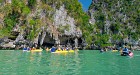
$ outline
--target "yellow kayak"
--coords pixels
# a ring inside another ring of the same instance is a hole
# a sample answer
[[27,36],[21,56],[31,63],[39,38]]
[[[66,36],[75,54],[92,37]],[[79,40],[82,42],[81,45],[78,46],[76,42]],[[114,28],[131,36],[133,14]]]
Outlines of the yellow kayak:
[[53,53],[73,53],[75,51],[73,50],[65,51],[67,50],[61,51],[63,50],[59,51],[57,50],[54,52],[50,52]]
[[32,52],[41,52],[43,50],[41,49],[37,49],[33,50],[29,50]]
[[118,50],[112,50],[112,52],[118,52]]

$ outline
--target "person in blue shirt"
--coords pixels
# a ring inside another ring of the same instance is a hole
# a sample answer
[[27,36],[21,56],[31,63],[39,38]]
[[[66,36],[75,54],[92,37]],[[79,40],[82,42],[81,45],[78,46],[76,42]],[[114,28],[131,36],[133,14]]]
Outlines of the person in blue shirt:
[[30,47],[27,47],[28,52],[30,49]]
[[53,46],[51,49],[51,52],[55,52],[56,50],[57,49]]
[[23,50],[27,50],[26,46],[25,48],[24,46]]
[[129,55],[129,51],[128,48],[125,47],[123,50],[121,55],[125,56]]

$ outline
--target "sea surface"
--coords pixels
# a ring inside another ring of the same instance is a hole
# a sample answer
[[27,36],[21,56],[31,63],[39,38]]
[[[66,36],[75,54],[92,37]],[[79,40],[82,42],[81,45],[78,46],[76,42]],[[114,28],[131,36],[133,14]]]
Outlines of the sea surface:
[[107,52],[101,53],[97,50],[81,50],[77,52],[73,53],[61,54],[57,54],[44,51],[40,52],[24,52],[20,50],[0,50],[0,75],[140,75],[140,51],[133,51],[134,55],[133,57],[125,56],[120,56],[120,53],[118,52],[113,52],[109,51]]

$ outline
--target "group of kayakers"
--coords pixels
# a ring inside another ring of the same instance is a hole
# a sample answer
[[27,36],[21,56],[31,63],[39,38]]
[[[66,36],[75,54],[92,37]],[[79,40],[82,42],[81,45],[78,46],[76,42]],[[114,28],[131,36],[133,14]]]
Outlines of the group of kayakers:
[[40,46],[40,48],[36,47],[32,46],[34,47],[24,46],[23,49],[23,51],[30,51],[31,50],[42,49]]
[[[77,48],[73,49],[72,47],[68,47],[56,46],[58,47],[52,46],[53,47],[49,49],[47,46],[46,51],[54,52],[57,51],[66,51],[73,50],[77,50]],[[115,52],[116,51],[120,51],[120,55],[123,56],[133,56],[133,53],[129,50],[128,49],[126,46],[123,48],[118,49],[120,50],[111,50]],[[35,47],[29,48],[31,47],[26,47],[24,46],[23,50],[26,51],[32,50],[36,50],[36,48]],[[107,50],[112,48],[110,48],[101,48],[100,52],[104,52],[109,51]],[[39,47],[39,49],[40,49],[40,48]],[[41,47],[41,49],[42,49],[42,48]]]
[[[46,47],[45,49],[46,51],[55,52],[56,50],[59,51],[66,51],[73,50],[77,50],[77,48],[73,48],[68,46],[62,46],[58,45],[60,46],[53,46],[50,48]],[[32,50],[41,49],[37,47],[32,46],[34,47],[24,46],[23,49],[23,51],[27,51]]]
[[[115,52],[120,51],[120,55],[123,56],[133,56],[133,53],[129,50],[128,49],[126,46],[123,48],[121,48],[117,50],[115,50],[109,49],[113,51],[111,52]],[[101,47],[100,52],[105,52],[109,50],[106,48],[102,48]]]
[[[57,47],[53,46],[50,50],[51,52],[55,52],[56,50],[59,51],[64,51],[75,50],[77,48],[73,49],[70,47],[59,47],[61,46]],[[48,50],[48,49],[49,48],[45,49]]]

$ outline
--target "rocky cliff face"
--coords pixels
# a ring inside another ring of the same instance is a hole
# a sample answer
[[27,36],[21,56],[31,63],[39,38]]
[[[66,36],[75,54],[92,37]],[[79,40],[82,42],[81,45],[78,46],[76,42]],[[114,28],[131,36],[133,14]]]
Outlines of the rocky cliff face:
[[93,47],[102,47],[111,46],[115,44],[123,44],[138,45],[140,40],[139,41],[140,33],[140,8],[139,10],[140,6],[139,7],[140,1],[138,0],[121,0],[117,1],[101,0],[93,0],[91,5],[89,8],[88,14],[84,12],[83,12],[81,4],[76,0],[4,0],[6,1],[1,0],[0,3],[0,42],[2,47],[23,47],[24,45],[28,45],[32,46],[34,44],[43,45],[47,46],[47,44],[51,45],[58,44],[64,44],[62,45],[70,44],[76,47],[80,44],[82,44],[88,48]]
[[[1,27],[0,33],[0,37],[3,38],[7,37],[11,40],[13,40],[13,44],[19,44],[19,43],[23,45],[24,44],[35,44],[42,45],[47,43],[52,44],[67,44],[69,39],[81,38],[82,34],[82,32],[79,26],[77,26],[77,18],[76,18],[71,15],[74,15],[78,12],[71,11],[73,12],[70,12],[72,8],[73,11],[74,9],[73,7],[77,7],[79,8],[74,8],[82,11],[79,12],[85,13],[82,10],[81,6],[78,0],[74,1],[66,0],[27,0],[5,0],[7,1],[2,1],[1,4],[0,11],[1,9],[0,16],[1,14],[0,23],[0,29]],[[75,43],[76,45],[78,41],[75,41]],[[76,6],[79,5],[80,5],[80,6]],[[71,6],[70,8],[68,7]],[[15,34],[17,35],[12,35]],[[6,42],[5,44],[7,44]],[[12,33],[14,34],[11,34]]]
[[[140,31],[139,32],[140,25],[139,20],[140,22],[140,12],[139,10],[140,6],[138,6],[140,2],[139,0],[122,0],[116,1],[112,0],[92,0],[92,3],[89,9],[89,14],[91,19],[89,21],[94,27],[94,33],[103,35],[107,35],[104,38],[108,39],[105,41],[105,39],[98,39],[96,40],[100,40],[104,43],[124,43],[136,45],[137,43],[137,46],[139,41],[140,41],[139,35]],[[95,41],[95,43],[97,42],[99,41]]]
[[[77,28],[75,24],[75,19],[71,17],[68,15],[64,5],[62,5],[62,7],[61,5],[59,9],[56,9],[56,11],[53,18],[54,18],[54,24],[56,27],[57,28],[58,28],[60,32],[62,32],[63,35],[69,35],[67,36],[71,35],[74,36],[78,35],[77,32],[78,34],[77,29]],[[79,30],[80,35],[81,33],[81,31]]]

